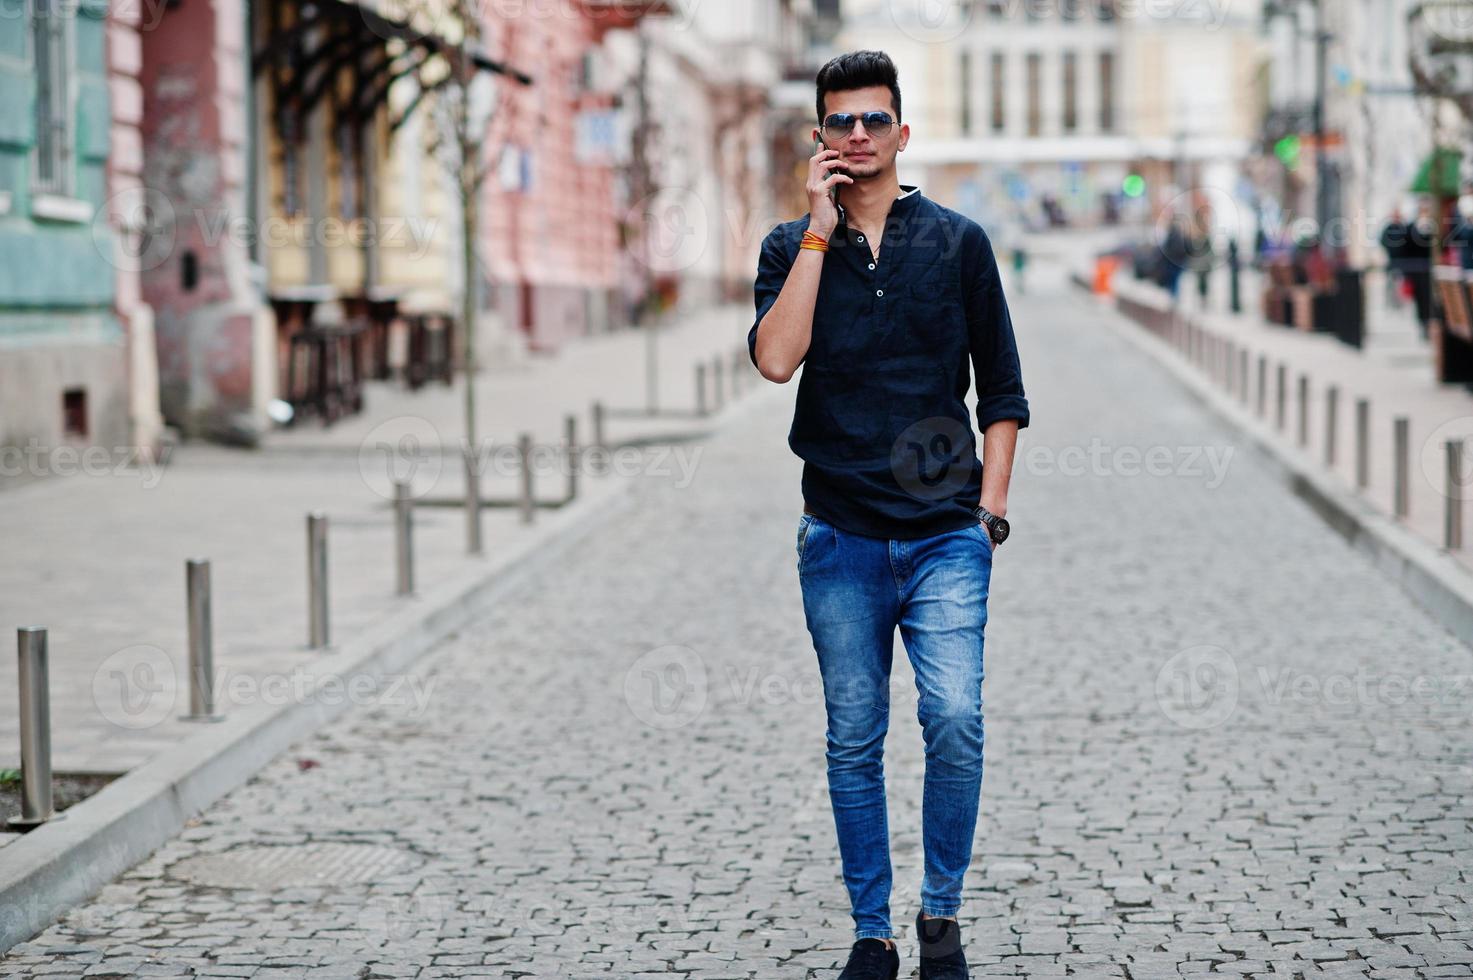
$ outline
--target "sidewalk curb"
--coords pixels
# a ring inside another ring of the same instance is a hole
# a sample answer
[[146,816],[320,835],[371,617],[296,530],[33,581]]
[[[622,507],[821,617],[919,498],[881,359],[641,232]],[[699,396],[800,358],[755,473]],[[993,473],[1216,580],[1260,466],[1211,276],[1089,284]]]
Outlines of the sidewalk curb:
[[1455,635],[1464,641],[1473,636],[1473,576],[1469,576],[1446,552],[1421,539],[1318,468],[1308,456],[1293,447],[1282,445],[1246,415],[1239,403],[1181,357],[1174,347],[1159,339],[1112,303],[1095,299],[1099,306],[1110,313],[1105,319],[1111,330],[1157,361],[1191,395],[1240,432],[1294,494],[1301,498],[1329,525]]
[[[371,629],[299,665],[315,681],[304,699],[283,705],[256,704],[236,709],[221,723],[203,726],[187,740],[166,749],[52,820],[0,850],[0,954],[36,935],[177,834],[191,818],[252,777],[264,765],[354,705],[339,692],[330,700],[317,696],[323,679],[400,672],[475,618],[523,580],[559,558],[606,519],[635,505],[638,477],[614,476],[608,489],[553,512],[540,522],[545,531],[488,560],[485,572],[469,583],[452,581],[415,595],[397,612]],[[763,399],[750,390],[711,416],[708,435],[715,435]]]

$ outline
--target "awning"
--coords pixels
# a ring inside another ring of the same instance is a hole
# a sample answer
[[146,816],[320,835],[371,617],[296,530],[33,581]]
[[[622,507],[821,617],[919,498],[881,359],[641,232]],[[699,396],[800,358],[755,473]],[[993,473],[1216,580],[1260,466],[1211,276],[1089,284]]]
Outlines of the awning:
[[[288,23],[281,18],[282,2],[266,4],[270,21],[265,42],[252,55],[252,72],[257,75],[269,70],[276,82],[277,106],[300,120],[331,92],[343,70],[353,72],[352,98],[338,107],[359,125],[384,101],[393,82],[410,75],[421,76],[421,90],[436,88],[445,81],[443,71],[433,79],[422,75],[435,57],[443,58],[455,73],[462,57],[461,45],[431,31],[422,30],[407,21],[389,17],[352,0],[313,0],[295,7],[296,16]],[[531,75],[493,58],[477,46],[467,46],[474,68],[506,76],[526,86],[534,83]],[[405,118],[418,104],[418,99],[405,111]],[[393,120],[394,129],[404,121],[404,117]]]
[[1411,192],[1431,195],[1443,198],[1454,198],[1459,196],[1461,192],[1460,174],[1462,162],[1462,153],[1454,148],[1436,148],[1422,164],[1410,188]]

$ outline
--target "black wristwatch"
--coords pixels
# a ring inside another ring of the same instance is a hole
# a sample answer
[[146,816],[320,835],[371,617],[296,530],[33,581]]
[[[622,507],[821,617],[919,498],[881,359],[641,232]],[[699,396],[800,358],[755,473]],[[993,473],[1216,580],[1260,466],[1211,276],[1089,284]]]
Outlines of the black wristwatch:
[[999,545],[1006,540],[1010,532],[1010,525],[1005,518],[992,514],[983,507],[979,506],[974,509],[973,513],[982,524],[986,526],[990,538],[995,545]]

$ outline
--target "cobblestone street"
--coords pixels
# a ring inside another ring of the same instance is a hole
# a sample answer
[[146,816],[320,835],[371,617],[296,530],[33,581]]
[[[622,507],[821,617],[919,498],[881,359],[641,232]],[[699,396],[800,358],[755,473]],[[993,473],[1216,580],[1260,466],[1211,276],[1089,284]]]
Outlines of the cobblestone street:
[[[1088,304],[1038,277],[1013,304],[1034,424],[1023,432],[1008,507],[1014,533],[994,565],[987,639],[986,764],[981,815],[961,915],[974,975],[1160,978],[1196,973],[1321,977],[1473,977],[1473,653],[1360,558],[1247,449]],[[702,449],[693,484],[650,474],[635,508],[420,664],[412,678],[293,748],[93,901],[0,959],[0,976],[339,978],[415,977],[832,978],[852,935],[824,779],[824,710],[795,575],[800,465],[785,444],[795,384],[754,394]],[[891,905],[906,977],[916,965],[909,925],[919,902],[922,755],[913,677],[897,637],[887,767],[896,886]]]

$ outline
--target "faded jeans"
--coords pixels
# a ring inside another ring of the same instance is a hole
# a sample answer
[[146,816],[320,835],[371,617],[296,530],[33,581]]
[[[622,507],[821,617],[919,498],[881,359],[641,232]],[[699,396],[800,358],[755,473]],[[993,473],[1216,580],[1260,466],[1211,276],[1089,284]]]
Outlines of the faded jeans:
[[844,532],[818,516],[804,512],[799,522],[796,549],[805,616],[822,675],[826,714],[827,776],[843,870],[858,938],[892,938],[889,904],[892,880],[882,755],[889,718],[889,684],[895,628],[899,629],[915,675],[925,754],[922,818],[924,857],[921,911],[932,916],[955,916],[960,907],[963,878],[970,862],[983,772],[983,641],[993,545],[981,524],[914,540],[881,539]]

